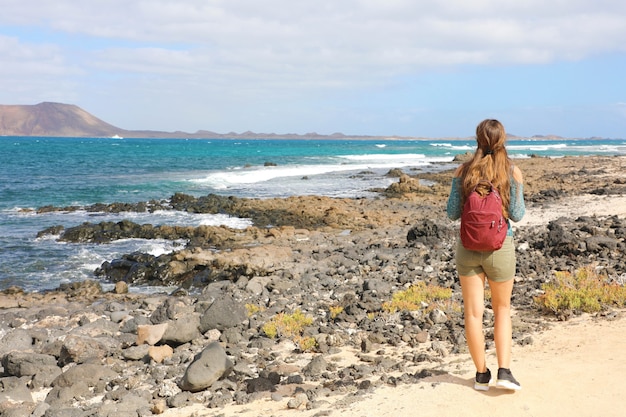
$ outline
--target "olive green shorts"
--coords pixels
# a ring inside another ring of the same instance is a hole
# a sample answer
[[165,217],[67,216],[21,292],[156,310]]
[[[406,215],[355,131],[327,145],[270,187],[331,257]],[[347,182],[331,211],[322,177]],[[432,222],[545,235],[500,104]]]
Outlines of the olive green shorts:
[[497,282],[503,282],[514,278],[516,270],[516,258],[513,237],[507,235],[501,249],[495,251],[487,252],[472,251],[464,248],[459,238],[456,250],[456,263],[457,271],[460,276],[469,276],[478,275],[484,272],[488,279]]

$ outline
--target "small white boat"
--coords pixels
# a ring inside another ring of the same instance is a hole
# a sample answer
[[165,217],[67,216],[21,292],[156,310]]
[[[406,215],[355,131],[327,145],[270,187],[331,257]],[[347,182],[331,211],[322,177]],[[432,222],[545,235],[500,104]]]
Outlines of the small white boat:
[[122,139],[124,138],[116,134],[110,137],[113,139]]

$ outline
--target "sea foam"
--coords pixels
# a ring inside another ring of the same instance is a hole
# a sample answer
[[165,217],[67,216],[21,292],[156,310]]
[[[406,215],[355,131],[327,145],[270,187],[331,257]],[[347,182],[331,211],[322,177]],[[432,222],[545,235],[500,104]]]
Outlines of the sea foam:
[[225,190],[237,185],[254,184],[265,182],[276,179],[294,177],[299,178],[317,176],[325,174],[376,169],[383,169],[400,168],[410,166],[423,166],[435,162],[446,162],[451,161],[452,157],[443,157],[429,158],[422,154],[369,154],[367,155],[344,155],[334,157],[336,164],[292,165],[283,167],[277,166],[242,168],[210,173],[204,177],[188,180],[203,186],[219,190]]

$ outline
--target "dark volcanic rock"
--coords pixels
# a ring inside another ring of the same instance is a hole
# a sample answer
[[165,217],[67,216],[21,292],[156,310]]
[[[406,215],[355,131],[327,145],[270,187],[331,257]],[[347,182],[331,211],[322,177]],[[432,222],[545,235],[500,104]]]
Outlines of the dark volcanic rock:
[[429,219],[425,219],[419,224],[412,227],[407,234],[407,242],[418,242],[428,246],[433,246],[442,244],[445,241],[449,240],[455,236],[455,229],[449,225],[445,225],[442,223],[437,223]]

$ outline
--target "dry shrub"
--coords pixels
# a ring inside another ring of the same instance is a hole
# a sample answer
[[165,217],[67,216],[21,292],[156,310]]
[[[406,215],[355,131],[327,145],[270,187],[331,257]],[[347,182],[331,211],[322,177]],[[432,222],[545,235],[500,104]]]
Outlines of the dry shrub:
[[535,303],[543,310],[554,314],[560,317],[566,317],[572,313],[579,314],[584,312],[593,313],[605,310],[610,307],[626,307],[626,287],[616,282],[609,282],[608,278],[598,273],[594,267],[588,266],[578,269],[573,273],[565,271],[555,272],[553,280],[542,285],[543,294],[534,298]]

